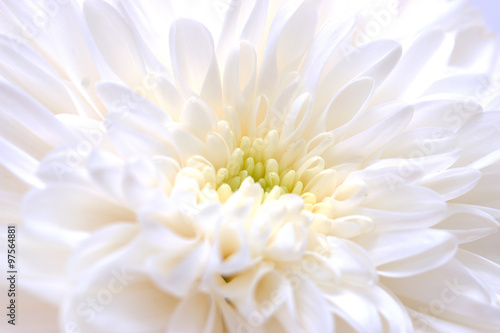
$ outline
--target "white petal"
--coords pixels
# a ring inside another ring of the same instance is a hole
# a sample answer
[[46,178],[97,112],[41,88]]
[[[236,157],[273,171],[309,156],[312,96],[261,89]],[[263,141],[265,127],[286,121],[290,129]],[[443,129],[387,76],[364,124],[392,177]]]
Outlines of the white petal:
[[[109,124],[112,129],[109,133],[109,137],[112,142],[115,149],[122,156],[128,156],[161,155],[177,159],[177,154],[171,146],[170,142],[160,141],[150,136],[137,131],[117,122],[110,120]],[[129,124],[134,124],[131,120],[132,116],[127,119]],[[118,116],[118,121],[122,121],[119,118]]]
[[[17,234],[16,258],[18,254],[20,259],[16,264],[19,271],[24,271],[24,280],[18,280],[18,286],[28,293],[48,303],[47,305],[60,305],[64,298],[70,287],[69,281],[66,278],[66,274],[67,264],[71,254],[72,248],[75,244],[68,245],[63,242],[42,238],[35,232],[28,230],[18,228]],[[4,242],[6,248],[8,243]]]
[[453,168],[434,175],[428,175],[420,184],[433,190],[442,195],[444,200],[451,200],[467,192],[476,186],[482,175],[478,170],[471,168]]
[[333,68],[327,73],[318,86],[317,93],[317,108],[325,105],[332,97],[332,93],[337,91],[349,82],[360,77],[370,77],[374,78],[376,86],[379,86],[397,63],[401,55],[401,46],[397,43],[393,41],[381,40],[363,45],[351,51]]
[[131,272],[121,267],[115,269],[111,266],[96,276],[87,284],[74,289],[74,292],[63,306],[61,315],[62,327],[76,327],[86,332],[109,333],[119,331],[125,333],[135,333],[141,331],[165,331],[166,327],[178,301],[161,290],[145,277],[136,272]]
[[[9,186],[5,186],[2,182],[2,188],[0,191],[0,224],[5,223],[20,224],[22,220],[19,213],[23,196],[22,196],[21,192],[15,192],[10,190]],[[0,174],[2,174],[2,177],[6,177],[6,174],[2,172],[4,170],[0,170]],[[22,186],[19,190],[23,191]]]
[[157,197],[152,200],[141,209],[139,213],[139,221],[144,232],[147,243],[160,248],[167,247],[171,252],[180,253],[192,248],[199,240],[200,231],[192,219],[184,212],[185,207],[169,198],[165,197]]
[[294,223],[288,223],[280,228],[278,232],[274,236],[265,250],[265,256],[271,260],[282,261],[293,261],[301,258],[305,249],[307,236],[306,233],[307,233],[306,229],[299,225]]
[[489,32],[481,25],[475,25],[466,27],[457,33],[454,50],[450,60],[450,65],[453,66],[465,68],[472,72],[487,72],[491,70],[493,60],[496,47],[493,33]]
[[486,111],[488,112],[479,113],[471,116],[457,132],[459,140],[458,144],[464,150],[460,158],[456,163],[457,166],[462,166],[470,164],[492,152],[500,148],[500,111]]
[[75,135],[68,130],[61,122],[57,120],[53,113],[38,102],[38,100],[29,95],[10,83],[0,80],[0,98],[2,101],[0,108],[1,115],[7,115],[12,117],[33,133],[50,145],[56,146],[64,144],[70,144],[76,141]]
[[212,296],[198,292],[183,299],[173,313],[166,332],[169,333],[183,332],[190,333],[208,333],[221,331],[223,327],[219,313],[219,307]]
[[370,295],[365,292],[357,292],[354,290],[343,289],[341,285],[332,295],[328,295],[328,300],[332,305],[334,313],[346,321],[352,328],[349,329],[359,332],[383,332],[381,317],[380,319],[377,306],[370,299],[369,301]]
[[301,67],[301,76],[303,76],[303,87],[304,91],[312,92],[316,89],[321,73],[328,58],[354,24],[354,20],[350,17],[346,17],[345,21],[328,20],[317,33],[304,61],[304,63]]
[[174,18],[175,14],[171,1],[136,2],[131,0],[123,0],[116,4],[120,10],[128,19],[128,23],[136,27],[144,41],[164,64],[169,64],[169,54],[168,43],[162,42],[168,39],[168,33],[170,25]]
[[482,108],[480,104],[471,100],[461,100],[432,99],[414,104],[415,112],[414,116],[408,128],[428,127],[439,127],[451,129],[455,129],[462,125],[466,120],[475,114],[482,112]]
[[106,226],[94,232],[91,236],[79,243],[71,254],[71,256],[67,262],[69,276],[75,280],[83,280],[88,277],[91,277],[94,272],[106,267],[109,263],[111,259],[121,252],[137,235],[139,231],[138,225],[133,223],[116,223]]
[[500,291],[500,265],[488,260],[483,257],[468,251],[464,250],[459,250],[457,253],[456,258],[463,264],[481,278],[481,280],[485,281],[492,290],[498,294]]
[[430,30],[421,34],[413,43],[410,48],[406,51],[401,60],[380,88],[374,98],[374,102],[381,103],[391,100],[395,100],[402,97],[410,98],[419,96],[434,80],[443,71],[453,48],[453,38],[447,38],[443,32],[438,30]]
[[500,172],[495,173],[483,174],[479,182],[473,189],[460,197],[456,198],[454,201],[459,203],[476,204],[497,209],[500,209],[500,202],[498,199],[500,196],[500,188],[498,185],[500,178]]
[[96,86],[96,90],[102,100],[108,109],[111,110],[128,107],[131,108],[136,108],[140,107],[141,112],[143,112],[153,117],[162,124],[166,124],[172,121],[168,113],[153,104],[140,95],[135,91],[125,86],[110,82],[99,82]]
[[488,214],[478,209],[468,205],[460,204],[448,204],[449,216],[434,227],[438,229],[446,230],[454,235],[458,240],[460,244],[475,241],[495,232],[498,228],[498,222]]
[[204,143],[195,136],[189,132],[181,129],[172,127],[173,128],[169,128],[169,132],[173,139],[173,143],[179,155],[180,162],[185,163],[190,156],[200,155],[204,150]]
[[315,195],[319,203],[324,197],[330,196],[334,193],[337,182],[337,175],[335,171],[336,170],[328,169],[320,172],[312,179],[308,182],[304,189],[304,192],[309,192]]
[[0,137],[0,149],[2,152],[0,159],[0,164],[1,164],[19,178],[19,179],[28,184],[35,187],[41,187],[42,183],[36,175],[36,171],[39,165],[38,161],[17,147],[8,142],[4,138]]
[[452,94],[455,96],[467,97],[471,96],[475,96],[478,92],[478,87],[488,86],[487,76],[483,74],[463,74],[459,75],[454,75],[436,81],[425,91],[424,95],[443,94]]
[[172,65],[175,77],[177,82],[186,93],[199,95],[212,107],[216,110],[220,108],[222,95],[221,92],[221,84],[218,66],[214,51],[214,47],[212,37],[208,30],[199,22],[187,19],[178,19],[171,25],[170,32],[170,48]]
[[207,134],[217,128],[217,117],[213,110],[201,99],[191,97],[193,98],[188,99],[181,113],[180,118],[181,128],[189,132],[197,137],[201,140],[204,141]]
[[367,252],[360,246],[353,242],[334,238],[330,238],[328,243],[330,252],[329,257],[330,263],[340,274],[341,279],[346,283],[360,286],[371,285],[377,282],[378,278],[375,269],[375,265]]
[[188,293],[192,289],[195,282],[204,271],[205,264],[210,254],[208,243],[201,243],[190,249],[186,249],[182,252],[178,251],[166,251],[153,256],[146,261],[146,269],[155,283],[170,294],[179,298],[188,297]]
[[339,143],[322,154],[327,166],[337,165],[339,160],[346,162],[360,162],[365,160],[375,153],[377,149],[390,140],[391,137],[400,132],[407,126],[413,114],[412,108],[407,108],[400,111],[388,119],[384,120],[370,128]]
[[482,238],[475,241],[464,244],[461,244],[461,248],[481,256],[500,265],[500,243],[498,240],[498,231],[487,236]]
[[[281,34],[294,15],[300,16],[302,11],[306,13],[310,12],[311,4],[307,3],[301,4],[297,1],[293,1],[287,3],[282,6],[274,17],[266,39],[266,44],[262,58],[262,62],[259,74],[257,90],[258,94],[265,94],[271,97],[274,97],[275,90],[279,80],[279,72],[277,60],[277,55],[278,45],[281,38]],[[291,39],[291,36],[286,37]]]
[[308,280],[302,280],[295,292],[295,299],[297,315],[297,324],[301,327],[304,332],[333,332],[333,320],[328,304],[325,299],[323,293],[312,283]]
[[[335,95],[326,107],[318,120],[314,116],[320,112],[316,112],[310,120],[311,123],[309,131],[306,131],[307,138],[312,137],[322,132],[328,131],[332,131],[351,121],[355,121],[354,119],[361,113],[364,111],[369,102],[373,92],[374,86],[374,79],[364,77],[348,83]],[[312,128],[311,125],[316,125]]]
[[242,31],[240,39],[243,40],[248,40],[255,47],[259,44],[263,36],[265,29],[266,21],[268,14],[268,0],[256,0],[253,8],[251,13],[248,18]]
[[[249,244],[246,233],[241,226],[236,224],[231,224],[227,225],[222,225],[219,230],[215,230],[216,234],[214,237],[214,250],[212,253],[212,259],[216,259],[219,263],[215,268],[222,276],[230,276],[235,275],[251,267],[257,260],[251,257]],[[247,215],[243,213],[242,215]]]
[[415,275],[430,270],[443,264],[450,260],[455,254],[457,247],[457,241],[450,233],[443,231],[429,229],[425,230],[388,232],[378,235],[368,235],[359,237],[355,240],[367,250],[377,266],[377,271],[381,276],[401,277]]
[[457,136],[454,132],[438,127],[420,127],[402,133],[396,136],[384,146],[382,153],[380,156],[381,159],[390,158],[399,158],[416,159],[431,155],[437,155],[453,151],[457,145]]
[[103,109],[97,98],[95,90],[95,83],[100,80],[100,75],[97,68],[97,60],[93,58],[93,51],[87,44],[81,25],[81,19],[77,10],[75,10],[75,6],[67,5],[53,7],[55,14],[51,16],[50,23],[45,26],[46,32],[50,39],[53,49],[52,51],[56,56],[58,64],[63,67],[65,71],[78,90],[98,114],[102,115]]
[[10,45],[6,38],[0,38],[0,53],[3,59],[0,65],[0,75],[22,89],[28,94],[32,96],[41,104],[54,113],[76,113],[76,109],[66,88],[63,83],[48,63],[27,46],[21,44],[18,51]]
[[126,208],[93,191],[86,188],[63,184],[59,185],[52,185],[42,190],[36,190],[29,193],[24,201],[23,211],[26,224],[38,229],[56,227],[70,230],[87,231],[92,231],[113,222],[130,221],[135,221],[134,214]]
[[[27,320],[16,322],[16,329],[27,332],[32,331],[36,331],[42,333],[48,333],[57,331],[59,324],[59,311],[58,307],[52,305],[32,294],[27,290],[21,289],[20,292],[24,295],[23,297],[24,301],[16,305],[16,310],[25,313],[26,319]],[[7,291],[9,287],[5,286]]]
[[94,40],[100,52],[108,65],[123,82],[132,87],[139,86],[143,83],[143,79],[146,75],[146,71],[142,49],[135,37],[131,29],[117,11],[111,6],[103,1],[92,1],[90,2],[85,2],[83,7],[88,26],[92,34]]
[[[405,278],[383,279],[382,282],[387,286],[398,296],[404,300],[405,305],[431,315],[481,331],[488,331],[488,329],[498,329],[500,325],[500,310],[493,302],[493,296],[484,287],[478,278],[469,272],[465,267],[454,259],[440,268],[419,275]],[[409,284],[415,288],[408,288]]]
[[224,70],[223,90],[225,103],[232,105],[238,110],[241,110],[240,116],[241,120],[246,118],[241,109],[245,107],[247,102],[248,102],[252,99],[256,78],[257,55],[252,45],[246,41],[241,41],[238,46],[233,49],[228,56]]
[[351,213],[370,216],[375,223],[375,228],[374,232],[386,232],[390,230],[401,230],[414,229],[431,226],[442,220],[445,216],[446,212],[446,205],[443,199],[435,192],[425,188],[413,186],[399,186],[396,191],[387,190],[378,192],[378,193],[368,197],[361,207],[356,209]]
[[312,3],[304,2],[293,14],[287,21],[280,32],[279,36],[279,40],[276,46],[276,59],[278,67],[278,72],[287,71],[291,68],[296,68],[313,41],[318,18],[317,19],[318,14]]

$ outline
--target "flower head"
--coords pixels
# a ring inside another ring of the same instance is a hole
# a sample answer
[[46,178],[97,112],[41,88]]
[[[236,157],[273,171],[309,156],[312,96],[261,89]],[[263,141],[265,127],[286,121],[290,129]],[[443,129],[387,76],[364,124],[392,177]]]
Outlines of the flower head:
[[0,144],[5,153],[0,159],[6,222],[17,222],[20,229],[20,292],[27,300],[20,310],[34,325],[48,332],[257,332],[500,332],[500,256],[498,229],[500,214],[500,115],[495,72],[498,42],[482,25],[481,18],[463,1],[307,1],[86,1],[79,3],[5,0],[0,7],[5,32],[0,41],[3,62],[0,66],[3,128]]

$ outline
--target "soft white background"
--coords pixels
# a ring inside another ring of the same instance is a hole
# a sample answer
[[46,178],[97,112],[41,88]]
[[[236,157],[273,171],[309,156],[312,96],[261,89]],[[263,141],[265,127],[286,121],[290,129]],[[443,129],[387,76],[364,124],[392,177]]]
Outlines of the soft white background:
[[483,11],[488,25],[491,29],[495,31],[498,36],[500,36],[500,0],[470,0],[473,6],[477,7]]

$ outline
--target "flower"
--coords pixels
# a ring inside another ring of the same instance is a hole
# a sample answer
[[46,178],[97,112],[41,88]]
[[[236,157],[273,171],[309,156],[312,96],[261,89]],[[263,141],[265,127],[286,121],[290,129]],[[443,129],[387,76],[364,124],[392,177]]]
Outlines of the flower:
[[3,222],[19,226],[19,324],[27,332],[277,332],[500,332],[500,254],[498,230],[500,212],[500,120],[496,61],[498,42],[482,25],[481,17],[463,1],[319,1],[184,1],[90,1],[3,1],[0,6],[2,21],[0,79],[2,106],[1,165]]

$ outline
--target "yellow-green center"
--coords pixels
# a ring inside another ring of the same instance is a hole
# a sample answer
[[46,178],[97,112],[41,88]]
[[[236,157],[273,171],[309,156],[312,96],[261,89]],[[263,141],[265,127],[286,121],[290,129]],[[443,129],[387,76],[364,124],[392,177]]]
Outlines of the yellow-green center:
[[278,162],[273,158],[265,158],[266,154],[266,146],[263,139],[259,138],[252,140],[246,136],[241,139],[239,147],[234,150],[227,168],[221,168],[217,170],[216,179],[216,190],[222,202],[226,201],[234,191],[238,190],[244,180],[250,177],[264,189],[264,200],[272,191],[279,195],[287,193],[292,193],[302,195],[303,191],[304,185],[301,181],[297,179],[295,170],[290,167],[285,168],[281,172]]

